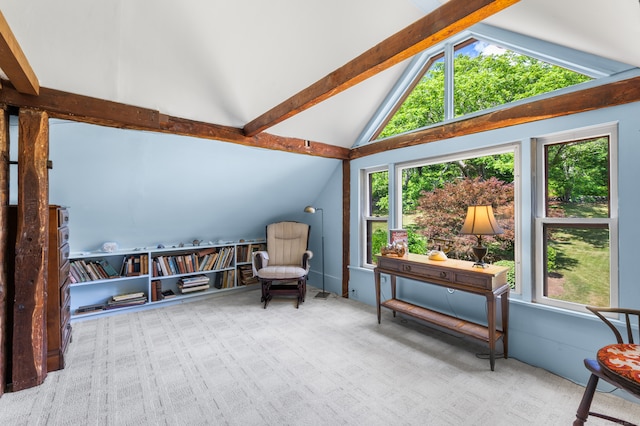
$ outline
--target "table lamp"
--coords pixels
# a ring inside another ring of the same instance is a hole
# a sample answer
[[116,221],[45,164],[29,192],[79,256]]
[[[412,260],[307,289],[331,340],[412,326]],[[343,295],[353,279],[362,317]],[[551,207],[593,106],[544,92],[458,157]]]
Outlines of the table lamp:
[[495,219],[491,205],[473,205],[468,207],[467,215],[459,234],[464,234],[475,235],[477,238],[477,245],[472,248],[477,261],[472,265],[475,267],[484,268],[488,266],[483,260],[487,253],[488,249],[482,243],[482,235],[492,235],[501,234],[504,232]]

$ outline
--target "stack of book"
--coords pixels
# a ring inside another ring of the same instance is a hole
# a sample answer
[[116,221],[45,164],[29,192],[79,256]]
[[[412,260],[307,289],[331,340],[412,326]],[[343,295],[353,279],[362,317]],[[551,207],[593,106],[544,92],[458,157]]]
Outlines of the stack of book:
[[238,266],[239,280],[239,285],[249,285],[258,283],[258,278],[253,275],[252,265],[248,264]]
[[205,290],[210,288],[209,277],[202,275],[196,275],[198,276],[182,277],[178,282],[178,287],[183,294],[188,293]]
[[136,292],[132,293],[129,293],[117,295],[112,297],[107,303],[104,309],[114,309],[124,307],[141,305],[147,303],[147,297],[144,292]]

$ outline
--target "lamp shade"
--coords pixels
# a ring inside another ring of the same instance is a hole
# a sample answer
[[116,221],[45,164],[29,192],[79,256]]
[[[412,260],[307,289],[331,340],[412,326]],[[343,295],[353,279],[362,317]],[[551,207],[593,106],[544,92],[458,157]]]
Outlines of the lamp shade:
[[504,232],[495,219],[491,205],[474,205],[468,207],[467,215],[463,225],[460,231],[461,234],[482,235],[493,235],[500,234]]

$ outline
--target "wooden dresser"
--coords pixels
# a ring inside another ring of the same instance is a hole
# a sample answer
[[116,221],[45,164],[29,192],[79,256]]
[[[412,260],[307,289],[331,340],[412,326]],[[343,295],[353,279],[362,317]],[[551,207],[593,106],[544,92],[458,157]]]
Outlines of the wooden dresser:
[[[48,262],[47,275],[46,337],[47,345],[47,371],[53,371],[65,368],[64,355],[71,338],[69,277],[69,217],[67,208],[55,205],[49,205],[48,237],[49,243],[46,253]],[[9,219],[7,271],[9,287],[7,312],[12,313],[14,309],[13,302],[15,271],[15,249],[17,226],[17,206],[13,205],[9,207]],[[13,319],[11,316],[8,320],[8,326],[13,328]],[[8,365],[8,377],[10,380],[12,366]],[[10,355],[13,349],[9,348]],[[8,359],[13,358],[9,355]]]
[[69,230],[68,226],[69,218],[69,213],[66,207],[51,205],[49,209],[49,233],[47,303],[47,370],[52,371],[63,369],[65,364],[64,359],[64,354],[71,339],[69,276]]

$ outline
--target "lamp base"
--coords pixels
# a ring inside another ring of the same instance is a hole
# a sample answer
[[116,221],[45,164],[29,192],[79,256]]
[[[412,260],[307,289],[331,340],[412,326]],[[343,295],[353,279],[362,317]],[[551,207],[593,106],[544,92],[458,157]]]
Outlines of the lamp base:
[[477,246],[472,247],[472,249],[477,260],[474,264],[473,267],[478,268],[487,268],[489,265],[484,262],[483,260],[486,255],[488,251],[487,247],[483,246],[480,244]]
[[326,292],[320,292],[315,295],[315,298],[320,298],[324,299],[328,298],[328,296],[332,293]]

